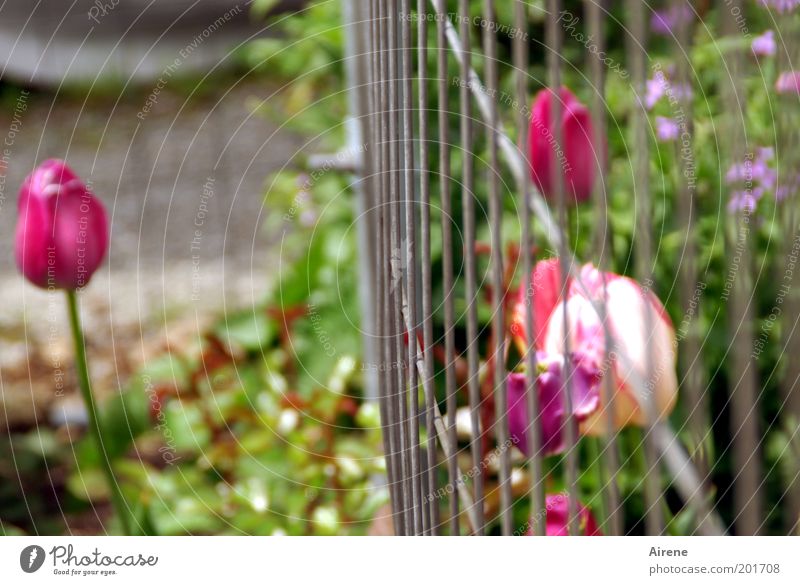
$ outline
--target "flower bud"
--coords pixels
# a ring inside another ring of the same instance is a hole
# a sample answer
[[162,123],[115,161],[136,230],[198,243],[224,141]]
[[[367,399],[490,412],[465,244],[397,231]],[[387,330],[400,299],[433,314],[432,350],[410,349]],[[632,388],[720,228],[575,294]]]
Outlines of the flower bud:
[[18,219],[15,241],[15,255],[18,268],[29,281],[42,288],[78,289],[86,285],[103,260],[109,245],[109,232],[107,216],[103,205],[69,167],[63,161],[51,159],[43,163],[26,178],[21,188],[18,204]]
[[554,170],[558,169],[562,174],[567,203],[584,202],[590,198],[593,188],[599,160],[605,158],[605,153],[595,153],[593,142],[594,125],[589,110],[566,88],[562,88],[559,97],[561,101],[560,144],[556,143],[557,135],[551,117],[551,104],[554,93],[548,89],[543,90],[538,93],[533,103],[529,135],[530,162],[533,180],[544,196],[552,199],[560,196],[555,190]]

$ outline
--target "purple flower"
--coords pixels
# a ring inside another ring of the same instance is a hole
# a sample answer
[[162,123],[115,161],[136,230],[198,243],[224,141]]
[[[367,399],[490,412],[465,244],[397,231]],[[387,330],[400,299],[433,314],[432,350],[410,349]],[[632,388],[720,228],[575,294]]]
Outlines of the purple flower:
[[654,76],[646,81],[645,101],[645,105],[648,110],[652,109],[662,97],[667,96],[670,101],[687,101],[691,98],[693,94],[691,86],[684,84],[671,84],[663,72],[659,70],[655,72]]
[[675,28],[692,21],[694,17],[694,12],[690,6],[685,5],[675,6],[665,10],[655,11],[652,16],[650,24],[653,32],[665,36],[672,36]]
[[771,56],[775,55],[777,48],[774,36],[774,31],[768,29],[765,33],[754,38],[751,45],[751,49],[756,56]]
[[776,91],[780,94],[800,94],[800,72],[796,71],[787,71],[780,74],[776,82],[775,87]]
[[766,192],[774,190],[777,182],[777,172],[768,164],[774,157],[774,150],[770,147],[759,147],[752,153],[748,154],[743,162],[732,165],[726,174],[726,183],[731,184],[740,184],[741,188],[733,191],[727,207],[730,212],[736,212],[742,210],[754,212],[758,202]]
[[678,123],[671,118],[660,116],[656,116],[655,120],[657,137],[660,142],[668,142],[675,141],[680,135],[680,127]]
[[[539,418],[541,430],[541,450],[543,455],[552,455],[562,453],[565,448],[563,431],[565,424],[566,406],[564,396],[566,386],[564,378],[564,360],[562,356],[537,352],[537,363],[545,370],[538,374],[535,385],[539,401]],[[571,373],[572,408],[574,419],[579,422],[584,420],[596,411],[600,403],[599,388],[600,372],[586,360],[573,355]],[[530,455],[527,431],[531,423],[526,398],[527,375],[522,373],[510,373],[507,379],[508,397],[508,420],[511,439],[524,454]]]
[[759,0],[760,4],[766,8],[771,8],[781,14],[790,12],[800,5],[800,0]]
[[657,71],[653,78],[647,80],[646,84],[645,105],[648,110],[652,109],[655,105],[666,93],[668,84],[662,71]]

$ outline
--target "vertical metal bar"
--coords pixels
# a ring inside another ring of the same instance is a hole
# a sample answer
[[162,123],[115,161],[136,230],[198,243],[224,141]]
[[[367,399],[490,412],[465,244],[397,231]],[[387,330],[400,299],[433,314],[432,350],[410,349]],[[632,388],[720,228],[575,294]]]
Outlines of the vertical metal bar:
[[[495,435],[500,455],[499,478],[501,527],[503,535],[509,536],[512,531],[512,497],[510,479],[510,452],[506,445],[508,434],[506,377],[505,368],[505,290],[503,266],[502,230],[502,199],[499,183],[500,172],[498,157],[498,106],[496,97],[491,97],[490,117],[487,127],[489,151],[489,164],[488,173],[491,234],[491,274],[493,292],[492,323],[492,336],[494,343],[491,361],[494,366],[493,392],[495,405],[496,423]],[[494,30],[491,26],[483,26],[483,43],[485,56],[487,89],[490,96],[497,96],[499,83],[497,56],[497,40]],[[494,23],[496,19],[493,0],[484,0],[484,19],[489,23]]]
[[[646,78],[646,32],[645,5],[638,0],[625,0],[630,21],[628,43],[628,52],[631,58],[632,80],[638,101],[632,113],[634,182],[636,209],[636,234],[635,238],[636,272],[645,284],[642,288],[642,305],[644,309],[645,331],[652,331],[650,324],[654,316],[649,304],[652,268],[651,220],[652,216],[649,182],[649,144],[647,114],[643,101]],[[663,530],[663,522],[660,474],[652,431],[652,427],[658,414],[651,406],[653,401],[649,394],[645,393],[640,398],[640,407],[644,410],[647,421],[643,447],[646,470],[644,480],[645,528],[648,535],[659,535]],[[647,347],[645,382],[650,389],[654,381],[653,358],[648,339],[643,339]]]
[[[762,475],[759,449],[759,417],[756,362],[753,358],[753,307],[752,258],[750,237],[750,210],[744,209],[735,215],[728,243],[734,258],[738,258],[738,268],[735,272],[730,296],[731,308],[729,323],[733,342],[732,360],[730,361],[731,423],[733,434],[733,460],[736,473],[734,480],[734,508],[738,513],[734,523],[738,535],[757,535],[761,530],[763,505],[760,488]],[[727,55],[726,63],[729,79],[723,85],[730,127],[730,153],[732,162],[741,163],[744,158],[747,137],[739,114],[745,110],[739,90],[742,68],[742,53],[732,50]],[[741,0],[731,0],[723,18],[724,34],[739,35],[734,11],[742,12]]]
[[[679,151],[675,154],[678,165],[677,181],[679,199],[678,212],[680,223],[685,233],[684,246],[680,268],[681,300],[684,315],[688,315],[692,304],[698,301],[695,297],[697,274],[696,262],[697,248],[694,232],[694,222],[696,189],[692,143],[693,126],[691,100],[685,99],[679,105],[681,136]],[[686,357],[683,367],[683,387],[686,395],[687,421],[693,449],[699,450],[692,458],[702,475],[706,475],[705,459],[701,447],[708,439],[708,408],[703,386],[702,359],[697,319],[692,319],[688,322],[686,331],[682,331],[682,352]],[[677,41],[675,45],[675,56],[677,63],[677,87],[687,87],[690,82],[689,72],[691,65],[688,55],[691,49],[691,22],[681,21],[677,28]],[[671,4],[676,11],[686,8],[686,0],[674,0]]]
[[381,165],[380,154],[380,127],[378,81],[378,20],[375,8],[376,0],[371,0],[369,8],[369,26],[370,30],[369,49],[370,78],[369,83],[369,115],[367,123],[369,130],[369,155],[372,159],[372,174],[368,176],[372,184],[371,190],[375,197],[372,218],[376,243],[374,258],[375,263],[373,273],[376,296],[376,359],[373,364],[367,363],[367,367],[376,369],[378,389],[377,387],[384,456],[386,461],[388,486],[391,501],[394,495],[392,489],[394,483],[390,437],[390,424],[387,407],[384,345],[386,336],[384,307],[385,275],[383,268],[383,221],[381,200],[383,195],[380,169]]
[[[606,315],[607,294],[605,273],[609,270],[608,251],[609,240],[608,201],[605,179],[606,166],[605,138],[607,134],[606,111],[604,98],[605,90],[605,63],[593,54],[590,58],[590,73],[594,91],[591,108],[594,125],[593,151],[598,163],[598,171],[595,175],[595,182],[592,196],[596,206],[598,221],[595,234],[596,248],[599,252],[598,266],[603,274],[603,299],[600,318],[604,326],[605,341],[603,363],[607,363],[608,358],[609,338]],[[602,487],[604,506],[607,515],[604,532],[610,535],[621,535],[622,529],[618,477],[620,466],[616,432],[613,414],[606,417],[608,423],[602,443],[601,463],[604,483]],[[603,28],[604,0],[585,0],[590,39],[594,39],[597,55],[605,54],[605,36]],[[615,391],[612,376],[604,376],[601,390],[603,407],[608,413],[614,413],[614,397]]]
[[[779,265],[779,277],[785,297],[781,320],[783,332],[781,354],[785,367],[780,386],[782,399],[780,418],[785,429],[796,428],[800,418],[800,361],[794,357],[800,355],[800,279],[791,267],[796,260],[800,238],[798,227],[798,199],[796,191],[781,203],[784,208],[782,226],[784,236],[781,256],[784,260]],[[797,188],[792,178],[786,179],[786,172],[779,169],[800,169],[800,136],[797,131],[798,115],[792,108],[782,108],[779,113],[778,124],[777,164],[779,171],[779,181],[792,190]],[[800,535],[800,479],[795,466],[785,466],[781,473],[784,485],[782,502],[786,502],[784,517],[785,534],[790,535]],[[791,70],[800,56],[800,44],[796,39],[800,38],[800,25],[796,18],[781,22],[781,35],[783,39],[793,39],[794,42],[785,43],[776,57],[779,71]],[[798,438],[795,433],[792,441],[797,442]]]
[[417,372],[417,290],[416,231],[417,219],[416,214],[413,142],[414,131],[412,106],[413,78],[410,0],[401,0],[399,20],[400,25],[401,99],[401,106],[403,150],[403,185],[404,189],[403,206],[405,213],[406,243],[405,274],[406,272],[408,326],[407,330],[409,417],[408,425],[412,516],[415,536],[422,533],[421,475],[419,429],[419,382]]
[[[443,0],[439,0],[439,5],[435,7],[437,28],[438,123],[438,137],[442,243],[443,251],[442,257],[444,298],[445,376],[447,418],[447,433],[451,445],[457,445],[456,421],[457,393],[455,374],[455,324],[453,292],[454,286],[451,185],[451,161],[449,127],[449,90],[447,44],[445,33],[446,17]],[[459,503],[455,484],[458,478],[457,449],[447,460],[448,483],[450,487],[449,512],[449,527],[451,536],[460,534],[459,519]]]
[[[522,211],[522,251],[523,273],[522,285],[525,291],[525,322],[526,338],[529,343],[525,359],[527,371],[526,407],[530,417],[528,436],[530,456],[528,466],[531,481],[530,500],[530,528],[533,534],[542,535],[546,513],[541,450],[541,427],[539,397],[536,389],[537,365],[535,342],[535,317],[533,309],[534,281],[532,277],[534,238],[531,224],[532,218],[530,203],[528,196],[531,181],[529,172],[524,172],[519,179],[517,187],[519,191]],[[527,30],[526,0],[515,0],[514,21],[517,32],[513,44],[513,59],[515,72],[516,100],[520,106],[517,110],[516,122],[519,130],[518,147],[521,153],[528,153],[528,144],[530,120],[526,109],[522,105],[528,103],[528,47],[522,31]]]
[[[401,453],[403,505],[406,529],[406,533],[413,533],[414,528],[413,507],[413,476],[411,468],[411,438],[408,431],[409,425],[408,401],[409,397],[406,372],[407,367],[414,367],[416,363],[406,364],[405,339],[405,325],[403,321],[403,246],[402,242],[403,194],[400,189],[403,177],[400,159],[401,155],[402,128],[400,121],[400,90],[402,86],[400,75],[400,40],[398,36],[398,23],[399,19],[398,0],[389,0],[388,23],[390,120],[389,125],[390,157],[390,190],[391,256],[392,270],[390,290],[394,296],[395,354],[396,372],[398,388],[398,406]],[[409,338],[409,343],[414,343],[413,339]]]
[[388,17],[386,4],[381,0],[375,0],[378,16],[378,35],[379,57],[378,70],[379,74],[380,128],[380,159],[382,243],[383,311],[384,338],[383,336],[384,364],[383,368],[387,417],[389,424],[390,459],[389,463],[392,477],[390,487],[392,496],[393,516],[396,534],[401,535],[405,533],[405,519],[403,489],[402,445],[400,435],[398,404],[399,391],[395,369],[400,367],[394,355],[395,323],[393,316],[393,283],[390,210],[392,204],[390,193],[391,176],[390,101],[389,90],[391,83],[389,76]]
[[[482,461],[481,444],[482,433],[480,415],[481,404],[478,353],[479,346],[478,337],[476,256],[475,249],[476,238],[475,229],[473,135],[472,104],[468,82],[470,78],[471,60],[469,0],[459,0],[458,18],[460,26],[462,47],[460,95],[461,133],[461,146],[463,153],[462,203],[465,253],[465,285],[467,305],[467,353],[469,376],[468,381],[471,429],[470,445],[472,457],[473,469],[480,470]],[[484,508],[484,481],[481,473],[475,473],[473,479],[476,534],[483,535],[485,531]]]
[[429,505],[428,517],[429,521],[427,534],[437,535],[439,522],[438,505],[435,497],[436,491],[436,476],[437,458],[435,421],[435,395],[433,349],[433,315],[431,249],[431,214],[429,160],[428,101],[428,34],[426,0],[418,0],[417,6],[418,22],[419,131],[420,137],[420,186],[422,261],[422,281],[424,377],[423,381],[426,409],[427,451],[427,490],[426,494]]
[[[546,32],[548,52],[547,56],[548,82],[552,94],[550,104],[550,118],[554,147],[551,163],[551,174],[558,203],[558,221],[562,234],[568,234],[566,209],[568,196],[564,182],[564,171],[561,167],[562,161],[558,160],[557,152],[564,151],[561,123],[562,116],[561,87],[561,56],[562,44],[561,32],[557,17],[561,11],[561,0],[548,0],[548,10]],[[567,445],[566,484],[569,497],[568,508],[568,531],[571,536],[579,534],[577,511],[578,502],[577,491],[577,431],[573,413],[572,384],[573,372],[570,345],[571,332],[567,312],[563,311],[564,348],[564,368],[565,380],[564,389],[566,440]],[[566,236],[561,239],[559,253],[562,294],[567,295],[568,275],[572,268],[568,263],[569,255]]]

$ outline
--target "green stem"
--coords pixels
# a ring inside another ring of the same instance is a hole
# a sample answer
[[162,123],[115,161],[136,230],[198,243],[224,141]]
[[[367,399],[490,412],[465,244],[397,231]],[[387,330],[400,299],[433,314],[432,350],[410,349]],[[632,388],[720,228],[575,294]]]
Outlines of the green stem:
[[111,495],[112,504],[122,527],[124,535],[132,535],[126,505],[112,468],[111,462],[106,451],[103,439],[103,433],[91,386],[85,348],[85,341],[81,325],[76,292],[72,290],[66,290],[71,329],[75,347],[75,360],[80,390],[88,413],[89,431],[92,435],[95,442],[101,464]]

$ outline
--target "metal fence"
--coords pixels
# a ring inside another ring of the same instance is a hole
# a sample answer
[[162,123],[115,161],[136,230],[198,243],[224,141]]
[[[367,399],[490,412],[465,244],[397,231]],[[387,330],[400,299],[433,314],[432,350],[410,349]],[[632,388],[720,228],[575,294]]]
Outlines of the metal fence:
[[[519,105],[531,103],[530,44],[535,42],[546,59],[547,86],[561,87],[564,34],[561,1],[546,1],[546,38],[529,39],[529,3],[513,0],[513,22],[498,22],[494,0],[484,0],[478,13],[472,1],[366,0],[347,2],[350,83],[366,150],[362,176],[361,243],[365,260],[364,319],[372,385],[379,398],[395,532],[401,534],[544,533],[546,466],[539,443],[541,420],[534,376],[528,376],[526,398],[530,419],[530,457],[524,460],[510,446],[505,363],[507,322],[504,275],[518,269],[532,292],[535,247],[551,249],[559,259],[563,289],[568,279],[585,286],[570,247],[569,215],[564,186],[556,184],[557,201],[546,201],[532,183],[527,156],[529,110]],[[728,317],[733,324],[730,359],[732,447],[736,464],[732,485],[737,513],[731,526],[721,520],[714,507],[724,487],[712,491],[709,478],[715,462],[685,442],[655,410],[650,389],[657,372],[629,380],[645,419],[641,441],[644,533],[665,533],[666,490],[691,519],[685,531],[700,534],[758,534],[765,519],[756,415],[758,387],[752,355],[753,329],[750,304],[752,280],[744,267],[733,283]],[[631,114],[630,162],[636,188],[632,213],[636,214],[635,274],[646,295],[651,282],[654,250],[648,112],[641,106]],[[680,403],[689,415],[680,436],[707,442],[714,423],[701,370],[701,340],[691,332],[680,340]],[[600,139],[606,128],[604,85],[608,67],[599,59],[587,59],[586,79],[594,91],[595,155],[585,163],[599,166],[594,188],[596,256],[588,259],[603,269],[607,239],[605,165]],[[629,461],[619,457],[618,432],[608,428],[594,457],[602,473],[603,534],[626,533],[618,477]],[[633,95],[645,95],[649,8],[639,0],[625,0],[626,57]],[[694,201],[697,195],[691,183],[682,182],[678,189],[681,204],[675,211],[684,239],[677,287],[683,307],[691,303],[697,284]],[[583,456],[567,390],[564,463],[553,468],[569,497],[569,532],[579,533],[578,482]],[[585,1],[581,25],[594,42],[590,50],[603,52],[607,5],[601,0]],[[503,221],[513,200],[521,227],[519,266],[504,257]],[[592,302],[605,327],[605,352],[625,363],[606,322],[604,302]],[[722,90],[728,100],[737,100],[736,55],[730,55],[732,75]],[[687,23],[676,31],[675,55],[684,54],[690,40]],[[499,30],[510,44],[511,63],[498,59]],[[529,500],[528,522],[514,518],[514,501]],[[613,408],[614,390],[607,381],[601,389],[603,408]],[[689,82],[689,60],[678,58],[677,80]],[[513,70],[514,88],[499,88],[501,71]],[[522,358],[530,373],[537,370],[536,353],[530,349]],[[532,301],[525,310],[526,331],[534,331]],[[459,398],[467,404],[468,421],[457,421]],[[562,104],[553,99],[551,119],[560,120]],[[480,389],[486,373],[492,377],[488,395]],[[490,239],[488,250],[479,247],[479,231]],[[728,11],[722,27],[735,26],[734,16]],[[552,142],[562,143],[557,123]],[[569,335],[565,336],[564,355],[570,355]],[[517,128],[515,144],[505,127]],[[735,139],[728,155],[737,160]],[[476,155],[476,141],[486,156]],[[489,268],[480,272],[487,255]],[[433,355],[440,344],[444,355]]]

